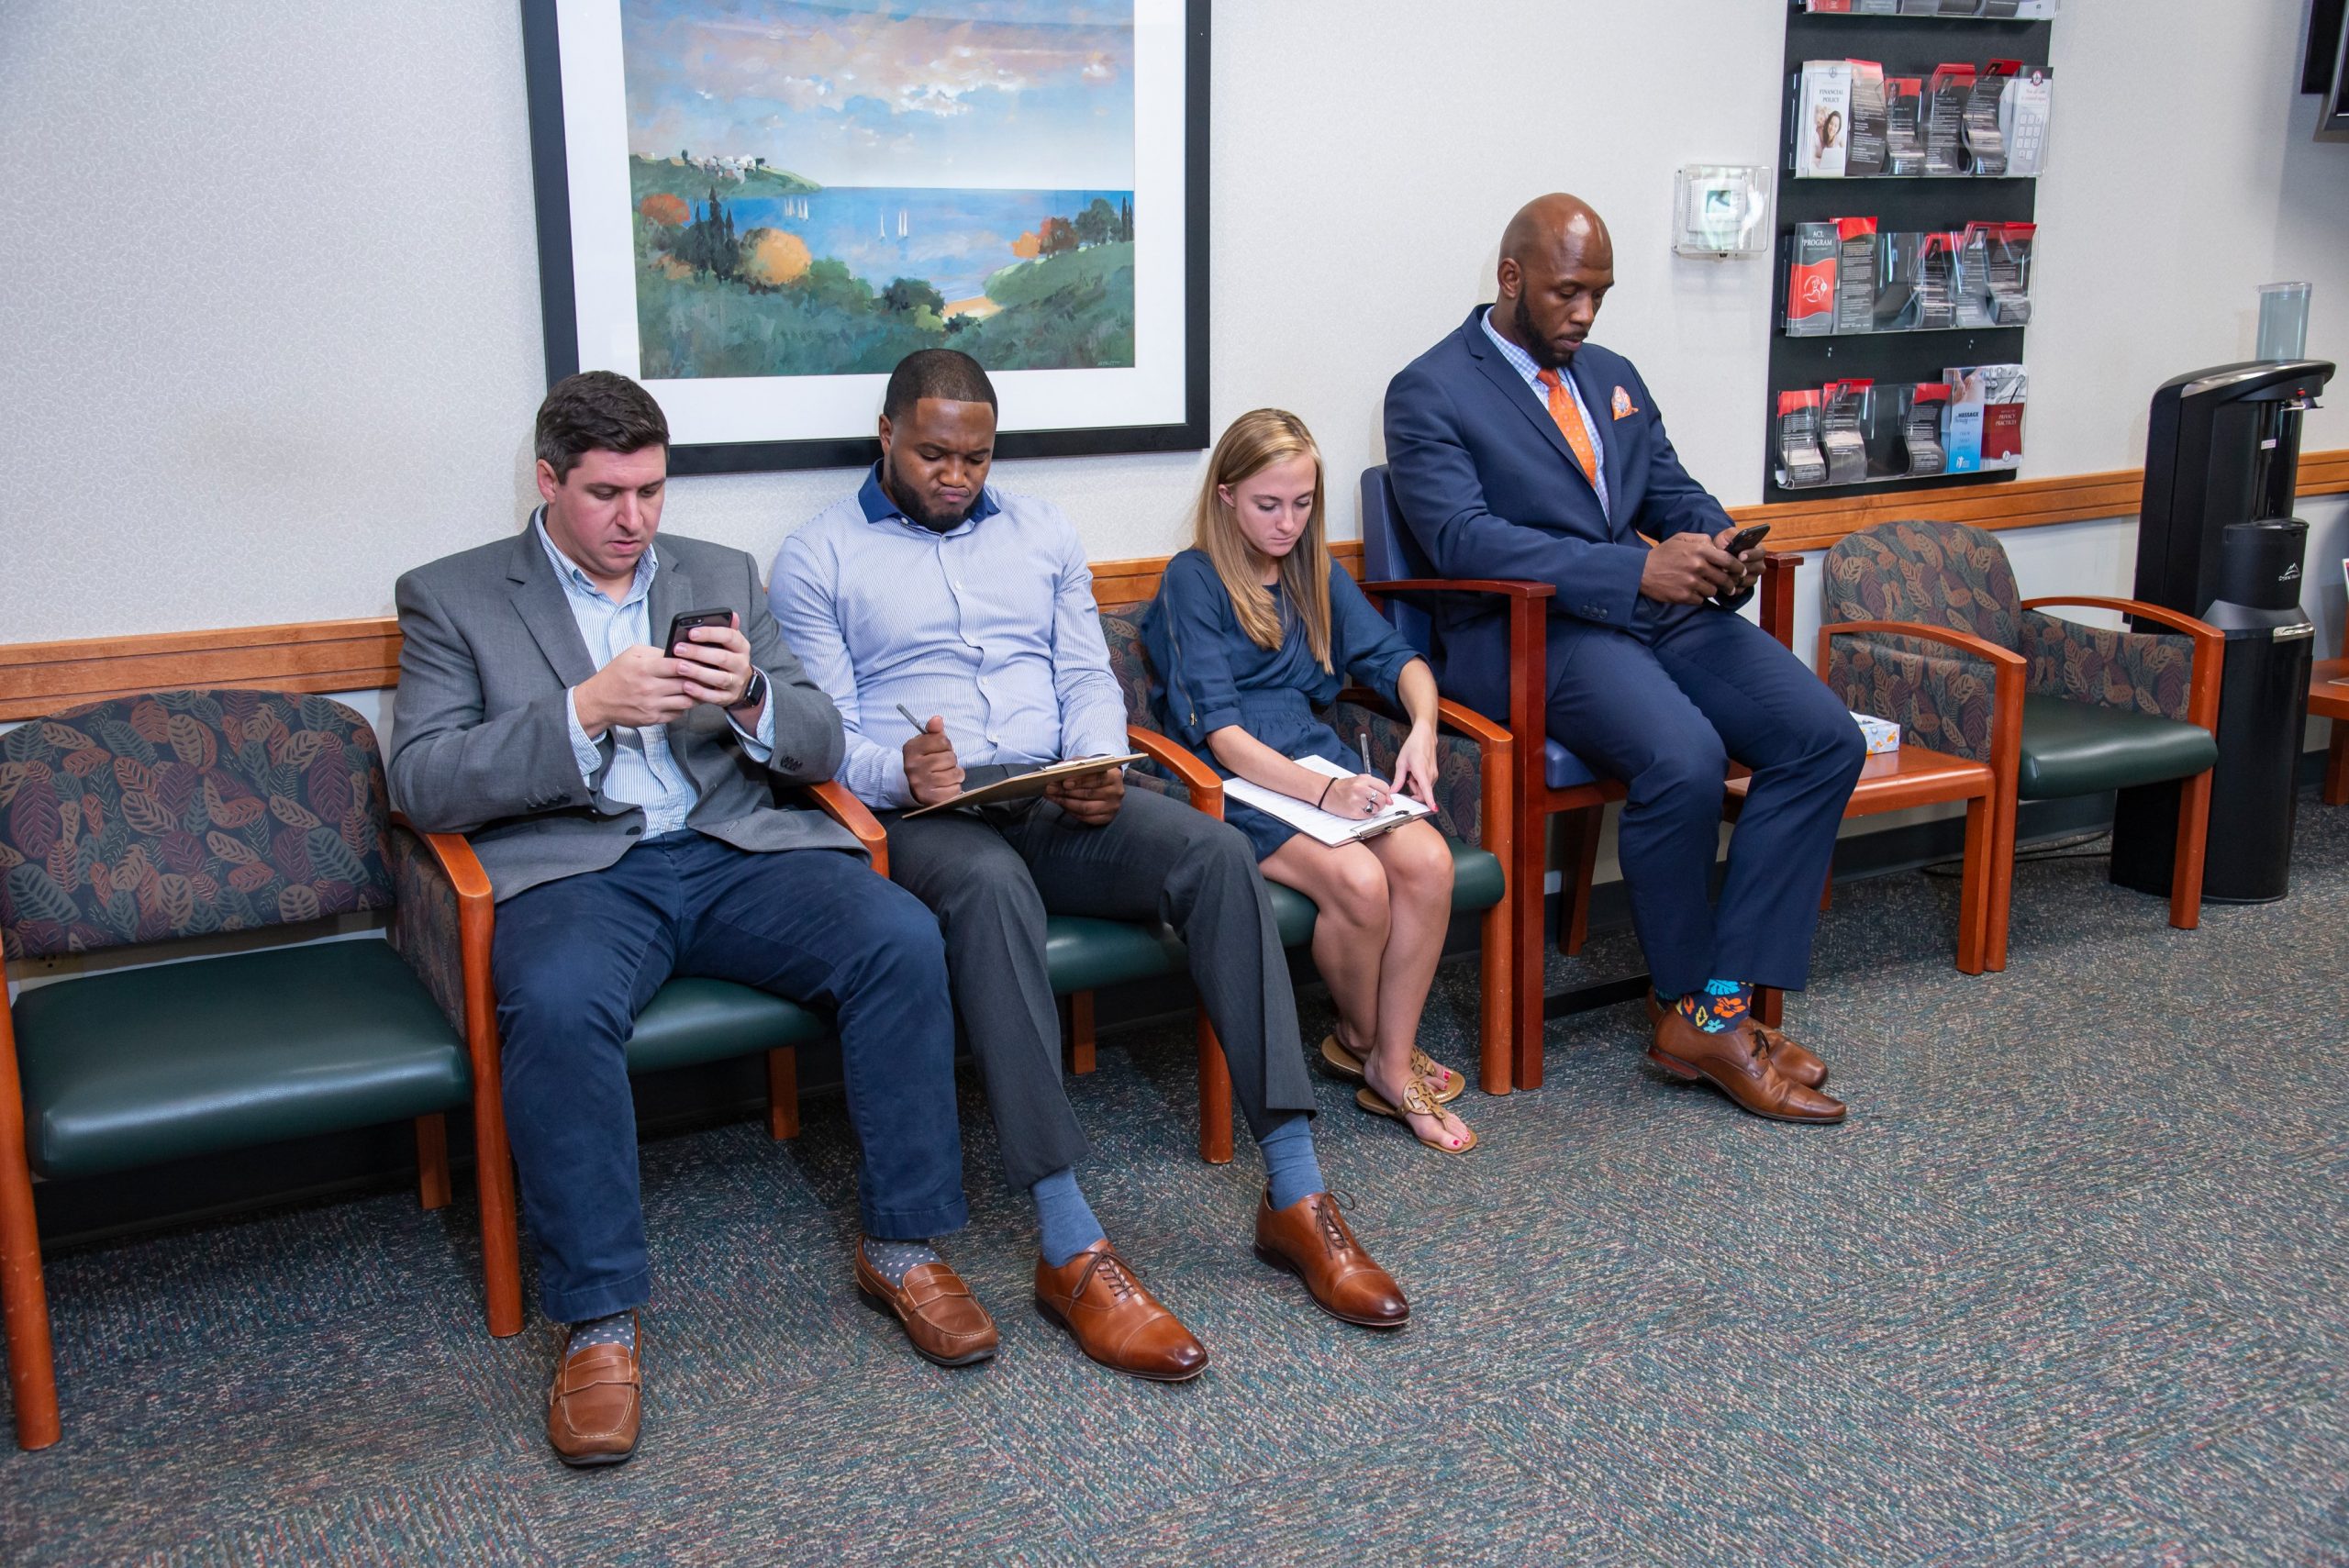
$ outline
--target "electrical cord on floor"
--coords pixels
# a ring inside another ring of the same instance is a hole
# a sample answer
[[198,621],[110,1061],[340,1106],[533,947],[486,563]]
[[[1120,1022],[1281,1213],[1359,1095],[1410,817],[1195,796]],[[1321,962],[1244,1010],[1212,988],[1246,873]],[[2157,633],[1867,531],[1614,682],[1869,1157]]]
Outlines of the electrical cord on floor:
[[[2110,828],[2049,841],[2018,852],[2015,858],[2017,864],[2065,860],[2109,859],[2110,849],[2088,849],[2087,846],[2100,844],[2111,837]],[[1927,876],[1943,879],[1962,879],[1963,859],[1933,863],[1921,869]]]

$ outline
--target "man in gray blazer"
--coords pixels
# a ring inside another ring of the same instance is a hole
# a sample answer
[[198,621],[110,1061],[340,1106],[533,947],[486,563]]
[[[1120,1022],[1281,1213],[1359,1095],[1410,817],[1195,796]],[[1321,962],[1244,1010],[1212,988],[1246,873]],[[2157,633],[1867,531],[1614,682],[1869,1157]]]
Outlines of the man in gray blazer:
[[[388,770],[394,800],[421,829],[468,834],[498,900],[493,951],[506,1113],[547,1316],[569,1326],[550,1400],[548,1437],[566,1463],[615,1463],[634,1451],[640,1410],[637,1310],[651,1295],[625,1048],[637,1015],[672,974],[731,979],[837,1013],[851,1113],[863,1148],[857,1280],[893,1306],[919,1352],[946,1365],[993,1354],[996,1329],[926,1240],[966,1223],[952,1074],[953,1027],[937,924],[922,903],[871,872],[853,836],[817,810],[776,804],[775,788],[827,780],[844,754],[841,716],[781,639],[750,556],[705,542],[659,536],[669,431],[656,402],[624,376],[589,372],[557,384],[536,418],[537,483],[545,503],[524,533],[443,559],[403,575],[395,595],[404,640]],[[687,611],[726,611],[672,646],[651,639]]]

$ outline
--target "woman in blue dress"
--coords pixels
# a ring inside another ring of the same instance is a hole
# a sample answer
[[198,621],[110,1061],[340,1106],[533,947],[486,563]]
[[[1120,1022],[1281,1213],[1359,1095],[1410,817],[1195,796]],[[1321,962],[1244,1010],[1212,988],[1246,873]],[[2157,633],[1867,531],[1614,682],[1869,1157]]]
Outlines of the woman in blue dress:
[[[1158,724],[1217,770],[1349,818],[1375,817],[1402,792],[1433,806],[1438,692],[1430,667],[1380,617],[1326,547],[1320,453],[1302,422],[1284,410],[1260,409],[1238,418],[1217,444],[1195,513],[1195,545],[1172,559],[1141,628],[1152,667],[1152,707]],[[1330,1070],[1365,1083],[1355,1097],[1364,1109],[1401,1120],[1423,1144],[1448,1153],[1466,1152],[1477,1139],[1449,1107],[1466,1080],[1418,1050],[1418,1029],[1450,918],[1453,873],[1449,850],[1433,824],[1418,820],[1362,841],[1330,846],[1228,795],[1225,818],[1254,843],[1264,874],[1309,896],[1319,911],[1311,949],[1340,1017],[1320,1054]],[[1400,705],[1411,722],[1391,781],[1357,769],[1364,763],[1315,712],[1333,700],[1347,675]],[[1342,779],[1299,765],[1299,757],[1321,758],[1347,770]]]

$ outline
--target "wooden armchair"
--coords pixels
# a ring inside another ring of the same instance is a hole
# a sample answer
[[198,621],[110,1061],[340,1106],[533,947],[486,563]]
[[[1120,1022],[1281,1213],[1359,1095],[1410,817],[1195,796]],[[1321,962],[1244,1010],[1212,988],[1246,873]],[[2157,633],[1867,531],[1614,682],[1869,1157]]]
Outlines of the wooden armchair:
[[[1890,522],[1851,534],[1827,552],[1819,671],[1850,708],[1900,722],[1904,740],[1988,764],[1996,776],[1984,966],[2005,968],[2018,801],[2070,796],[2172,780],[2182,781],[2169,923],[2190,930],[2199,916],[2223,640],[2217,629],[2191,617],[2132,599],[2060,595],[2023,601],[1997,537],[1960,522]],[[2113,609],[2172,629],[2161,635],[2092,628],[2043,614],[2049,606]]]
[[[410,874],[422,851],[389,817],[378,741],[360,715],[326,698],[262,691],[195,689],[120,697],[29,722],[0,739],[0,949],[10,959],[89,953],[239,932],[284,938],[277,944],[59,979],[0,1003],[0,1284],[18,1443],[28,1450],[55,1443],[61,1430],[31,1176],[66,1180],[401,1120],[414,1123],[422,1206],[451,1202],[444,1117],[473,1093],[459,1027],[444,1017],[430,982],[384,940],[314,941],[321,917],[387,908],[396,923],[426,921],[432,894]],[[511,1186],[484,1180],[479,1196],[491,1314],[514,1292],[493,1240],[513,1229]]]
[[[1995,836],[1997,775],[1990,764],[1931,750],[1904,737],[1899,751],[1870,756],[1844,811],[1847,817],[1880,814],[1925,805],[1963,802],[1966,808],[1956,965],[1963,973],[1983,973],[1992,883],[1991,851]],[[2024,660],[1963,633],[1936,631],[1917,633],[1982,659],[1994,669],[1993,734],[2020,724]],[[1797,553],[1767,553],[1760,592],[1760,618],[1764,629],[1792,650],[1796,584],[1802,557]],[[1783,994],[1766,986],[1756,993],[1755,1012],[1762,1022],[1776,1027],[1783,1021]],[[1742,805],[1750,781],[1742,768],[1732,768],[1729,784],[1731,815]]]

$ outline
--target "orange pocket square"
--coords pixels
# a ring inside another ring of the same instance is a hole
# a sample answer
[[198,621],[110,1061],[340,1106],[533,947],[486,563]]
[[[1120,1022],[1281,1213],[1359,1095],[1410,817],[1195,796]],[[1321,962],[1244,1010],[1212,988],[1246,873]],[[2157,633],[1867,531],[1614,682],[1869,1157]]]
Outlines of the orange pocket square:
[[1614,388],[1611,402],[1612,417],[1616,420],[1620,420],[1639,412],[1624,388],[1619,385]]

